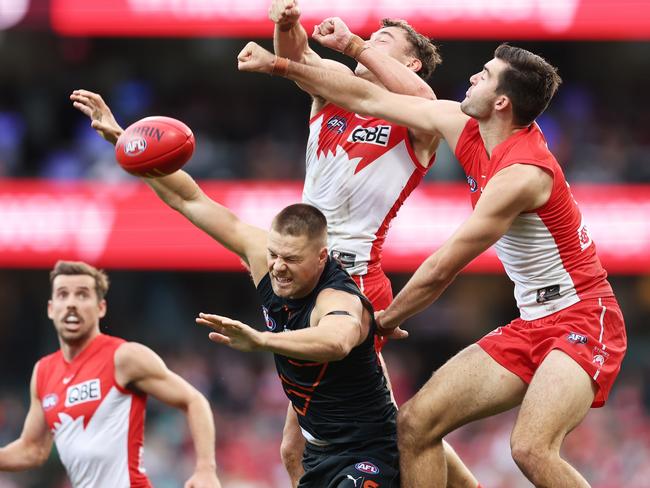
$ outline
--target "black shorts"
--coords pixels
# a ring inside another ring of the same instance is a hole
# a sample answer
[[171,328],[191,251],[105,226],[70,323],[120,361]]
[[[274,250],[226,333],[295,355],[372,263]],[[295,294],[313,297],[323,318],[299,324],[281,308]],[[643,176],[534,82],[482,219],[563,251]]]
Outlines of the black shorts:
[[399,488],[400,484],[398,465],[398,457],[396,453],[390,453],[387,457],[385,452],[371,451],[355,453],[349,452],[338,454],[333,454],[326,449],[315,448],[307,443],[303,459],[303,465],[305,472],[297,488]]

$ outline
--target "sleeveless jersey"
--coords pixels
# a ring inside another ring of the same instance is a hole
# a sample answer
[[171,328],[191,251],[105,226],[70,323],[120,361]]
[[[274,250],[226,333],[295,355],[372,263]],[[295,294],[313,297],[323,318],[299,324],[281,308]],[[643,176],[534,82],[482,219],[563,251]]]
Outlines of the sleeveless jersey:
[[495,147],[489,159],[479,131],[478,122],[474,119],[469,119],[458,141],[456,155],[466,172],[472,203],[475,206],[485,185],[499,170],[514,164],[530,164],[543,168],[553,176],[553,188],[548,202],[536,210],[520,214],[505,234],[495,245],[496,251],[508,275],[515,285],[515,295],[522,319],[533,320],[549,315],[585,299],[613,296],[612,289],[606,278],[607,274],[596,254],[595,246],[559,164],[549,150],[542,132],[536,123],[516,133]]
[[358,115],[328,103],[310,122],[310,130],[306,154],[306,175],[303,193],[303,202],[313,205],[324,213],[328,224],[328,245],[332,255],[341,261],[351,275],[362,275],[379,268],[382,248],[390,223],[405,200],[422,179],[426,171],[418,162],[409,138],[408,129],[380,119]]
[[[322,363],[289,358],[275,353],[275,364],[285,392],[292,404],[306,439],[320,447],[348,444],[353,446],[396,443],[396,411],[374,349],[375,324],[373,318],[368,337],[342,360]],[[315,288],[308,296],[298,299],[283,299],[273,293],[269,274],[262,279],[257,288],[263,303],[263,312],[268,330],[275,333],[308,328],[310,316],[320,292],[325,289],[336,289],[358,296],[372,315],[372,307],[348,274],[336,260],[330,258]]]
[[59,455],[75,488],[138,488],[151,486],[141,465],[143,445],[146,396],[135,394],[119,386],[116,382],[114,374],[114,355],[117,348],[126,341],[100,333],[77,357],[68,363],[64,358],[60,350],[43,358],[38,362],[37,377],[37,394],[42,405],[47,423],[53,433]]

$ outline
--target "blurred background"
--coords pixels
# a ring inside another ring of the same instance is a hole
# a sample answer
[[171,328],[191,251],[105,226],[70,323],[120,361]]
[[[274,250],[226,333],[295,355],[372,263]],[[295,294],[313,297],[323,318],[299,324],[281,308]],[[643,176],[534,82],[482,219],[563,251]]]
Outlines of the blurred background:
[[[70,107],[69,92],[82,87],[102,94],[123,127],[147,115],[162,114],[182,119],[194,130],[198,149],[186,168],[210,194],[246,219],[265,227],[277,210],[300,199],[310,98],[286,80],[236,72],[236,55],[249,38],[271,48],[272,25],[266,18],[267,0],[0,0],[0,369],[0,446],[18,437],[29,405],[28,385],[34,361],[59,347],[47,315],[48,271],[57,259],[82,259],[108,270],[112,283],[102,331],[147,344],[210,399],[216,420],[219,474],[226,488],[285,488],[289,483],[280,462],[279,444],[287,404],[269,354],[243,354],[212,344],[192,320],[200,310],[221,313],[260,327],[259,301],[239,261],[164,207],[138,180],[118,169],[111,146],[96,136],[87,119]],[[539,121],[583,211],[626,318],[630,348],[607,406],[593,411],[565,442],[565,455],[597,488],[650,487],[650,306],[650,132],[650,4],[646,1],[575,0],[502,2],[495,0],[370,2],[300,1],[306,30],[327,16],[341,16],[357,34],[368,36],[385,16],[404,18],[438,42],[444,61],[430,81],[439,98],[463,99],[469,76],[479,70],[502,40],[541,54],[558,67],[564,82],[548,110]],[[388,345],[385,352],[398,403],[403,403],[454,353],[517,315],[512,286],[490,251],[463,273],[436,304],[408,322],[409,340]],[[385,264],[397,292],[415,269],[471,211],[463,176],[449,150],[443,147],[428,175],[397,216],[385,248]],[[530,487],[510,458],[508,441],[515,411],[467,426],[448,438],[486,488]],[[150,400],[145,441],[145,465],[156,487],[178,487],[191,474],[194,456],[184,417]],[[21,474],[0,474],[0,488],[27,487],[64,488],[68,483],[55,451],[44,468]],[[350,62],[315,46],[322,55]]]

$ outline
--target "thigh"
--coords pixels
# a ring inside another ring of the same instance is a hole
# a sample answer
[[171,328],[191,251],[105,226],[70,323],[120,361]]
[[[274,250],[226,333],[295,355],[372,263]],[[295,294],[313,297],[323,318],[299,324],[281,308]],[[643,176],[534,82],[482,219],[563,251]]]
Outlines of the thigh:
[[473,344],[460,352],[441,367],[402,410],[408,409],[410,414],[421,420],[423,428],[429,430],[435,426],[435,432],[430,433],[436,437],[443,436],[458,427],[471,421],[505,411],[521,403],[527,386],[520,378],[503,367],[477,345]]
[[566,434],[579,424],[589,410],[597,390],[597,385],[576,361],[560,350],[552,350],[540,365],[533,378],[524,398],[513,432],[513,439],[526,440],[559,450],[561,444]]

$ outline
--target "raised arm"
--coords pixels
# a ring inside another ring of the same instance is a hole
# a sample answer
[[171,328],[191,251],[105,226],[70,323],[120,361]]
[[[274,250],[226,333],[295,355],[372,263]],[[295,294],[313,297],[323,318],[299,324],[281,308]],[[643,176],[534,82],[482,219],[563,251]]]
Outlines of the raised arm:
[[453,150],[469,117],[462,113],[458,102],[439,100],[423,100],[422,98],[392,93],[362,79],[289,61],[285,59],[279,59],[256,44],[251,42],[238,55],[238,66],[241,71],[246,71],[279,74],[300,83],[329,101],[353,112],[381,118],[420,131],[425,132],[445,138]]
[[114,359],[116,381],[123,387],[152,396],[166,404],[182,411],[187,419],[196,454],[195,472],[185,485],[186,488],[221,488],[216,473],[215,448],[215,432],[212,411],[206,398],[185,380],[168,369],[160,357],[149,348],[137,343],[125,343],[116,351]]
[[369,329],[369,314],[363,307],[358,297],[342,291],[328,289],[320,292],[312,317],[312,326],[304,329],[279,333],[260,332],[241,322],[221,316],[201,313],[196,320],[198,324],[210,327],[213,331],[209,336],[211,340],[244,352],[257,351],[268,351],[291,358],[319,362],[337,361],[346,357],[352,349],[361,343],[367,336]]
[[[232,211],[208,197],[191,177],[185,171],[178,171],[170,175],[157,178],[141,178],[168,206],[182,214],[196,226],[247,262],[256,284],[266,273],[266,231],[242,222]],[[91,119],[91,126],[106,140],[115,144],[123,131],[100,95],[86,90],[75,90],[70,97],[75,107]]]
[[[342,19],[334,16],[325,20],[314,29],[313,38],[322,45],[339,52],[346,54],[363,65],[375,75],[380,83],[388,90],[395,93],[416,96],[428,99],[436,99],[435,94],[431,87],[416,73],[415,69],[421,67],[421,61],[413,59],[408,66],[373,46],[373,42],[382,42],[382,38],[389,34],[381,33],[374,34],[376,39],[369,41],[364,41],[358,36],[352,33]],[[282,56],[277,50],[276,55]]]
[[384,334],[388,334],[406,319],[427,307],[437,299],[463,268],[505,234],[517,216],[524,212],[540,207],[548,200],[552,186],[552,177],[541,169],[532,165],[518,164],[503,169],[488,182],[472,214],[459,228],[438,250],[425,260],[388,308],[378,317],[380,328]]
[[26,417],[21,435],[18,439],[4,447],[0,448],[0,471],[20,471],[40,466],[46,461],[52,448],[53,438],[46,422],[44,412],[36,392],[36,386],[37,364],[34,368],[30,384],[30,395],[31,401],[30,408]]

